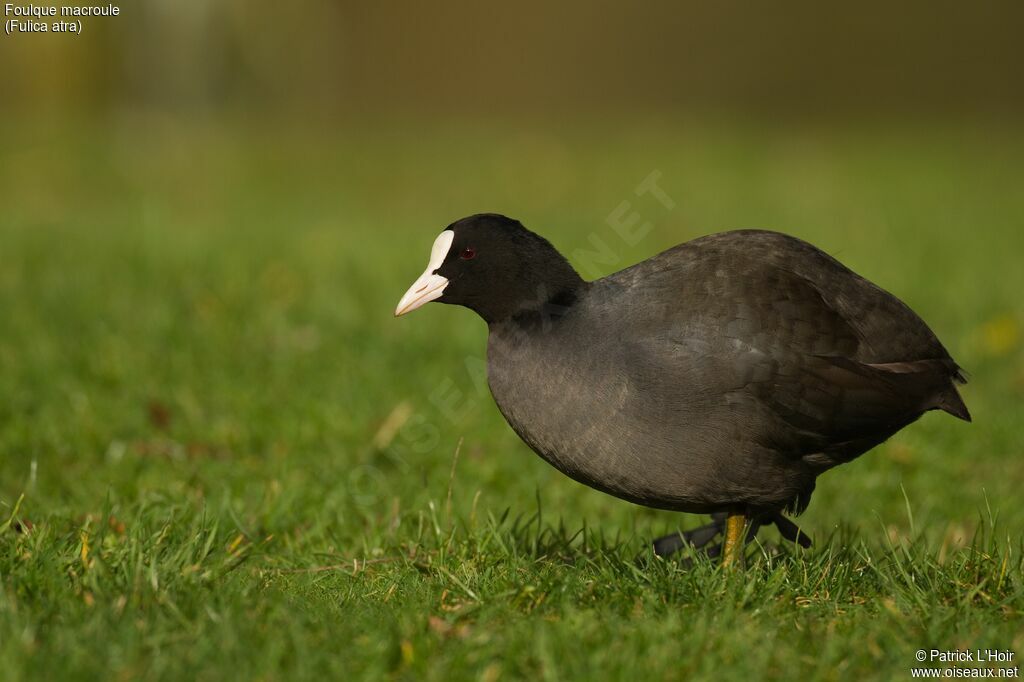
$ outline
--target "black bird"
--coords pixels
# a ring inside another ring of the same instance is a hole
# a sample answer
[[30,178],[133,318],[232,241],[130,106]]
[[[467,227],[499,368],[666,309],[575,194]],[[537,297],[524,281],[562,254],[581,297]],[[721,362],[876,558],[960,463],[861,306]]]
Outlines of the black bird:
[[469,307],[488,323],[488,382],[496,404],[515,432],[541,457],[573,479],[620,498],[654,508],[713,515],[711,525],[655,540],[655,553],[665,555],[688,543],[702,547],[724,531],[724,544],[706,550],[731,564],[742,556],[742,548],[763,524],[775,524],[784,537],[808,547],[810,540],[783,513],[799,514],[807,507],[817,476],[870,450],[929,410],[940,409],[968,422],[971,417],[954,384],[965,380],[960,368],[926,324],[907,305],[810,244],[775,231],[743,230],[714,234],[682,244],[592,283],[584,280],[548,241],[501,214],[478,214],[452,223],[435,239],[427,269],[399,301],[396,317],[434,300]]

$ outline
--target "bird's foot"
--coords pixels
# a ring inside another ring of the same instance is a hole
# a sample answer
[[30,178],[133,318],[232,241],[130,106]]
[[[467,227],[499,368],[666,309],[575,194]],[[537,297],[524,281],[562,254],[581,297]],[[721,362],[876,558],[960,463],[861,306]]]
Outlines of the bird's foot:
[[[726,532],[728,514],[724,512],[712,514],[712,523],[687,531],[673,533],[656,539],[653,543],[654,555],[661,557],[666,557],[688,546],[701,551],[710,558],[718,558],[722,552],[722,543],[711,544],[714,539]],[[762,526],[773,524],[777,527],[782,537],[805,548],[811,547],[812,539],[794,523],[779,512],[774,512],[749,519],[746,528],[746,534],[743,541],[744,546],[753,540]]]
[[680,550],[688,545],[696,549],[702,549],[707,547],[706,553],[710,556],[717,557],[721,549],[720,545],[708,546],[716,537],[724,532],[726,517],[725,512],[712,514],[712,522],[689,531],[673,533],[656,539],[653,543],[655,556],[666,557]]
[[801,547],[808,548],[812,546],[812,539],[805,533],[792,521],[784,516],[780,513],[776,513],[769,521],[774,523],[783,538],[800,545]]

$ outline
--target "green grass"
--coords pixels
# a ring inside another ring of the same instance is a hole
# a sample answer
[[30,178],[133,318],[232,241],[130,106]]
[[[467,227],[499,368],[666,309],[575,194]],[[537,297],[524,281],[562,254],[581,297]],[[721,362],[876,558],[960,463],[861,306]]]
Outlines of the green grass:
[[[1024,652],[1022,551],[1024,466],[1024,267],[1024,134],[959,128],[799,132],[658,124],[551,131],[502,127],[365,128],[342,132],[294,127],[181,127],[175,120],[126,120],[86,128],[11,124],[0,133],[0,622],[0,676],[5,680],[76,679],[794,679],[908,679],[918,648],[999,648]],[[704,520],[642,509],[582,487],[549,468],[509,431],[479,381],[486,329],[468,310],[434,305],[395,321],[393,305],[422,267],[435,234],[452,219],[484,209],[518,216],[570,255],[601,239],[614,255],[598,269],[611,272],[688,238],[731,227],[775,227],[809,239],[907,301],[929,322],[972,377],[963,393],[976,419],[972,426],[933,413],[858,461],[824,475],[802,524],[817,542],[809,552],[784,546],[768,531],[741,575],[705,563],[634,562],[650,538]],[[637,245],[627,245],[605,220],[625,200],[654,227]],[[655,169],[675,209],[633,191]]]

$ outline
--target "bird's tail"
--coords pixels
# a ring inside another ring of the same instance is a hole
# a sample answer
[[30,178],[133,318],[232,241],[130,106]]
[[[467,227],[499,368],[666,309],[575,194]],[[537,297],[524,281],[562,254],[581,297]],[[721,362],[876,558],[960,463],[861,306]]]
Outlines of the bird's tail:
[[937,407],[954,416],[967,422],[971,422],[972,418],[966,405],[956,388],[956,384],[966,384],[968,380],[967,375],[961,367],[951,362],[950,373],[950,381],[947,387],[940,395],[937,402]]
[[958,418],[968,422],[972,421],[969,411],[955,385],[967,383],[967,375],[952,359],[948,358],[877,364],[869,364],[865,366],[888,373],[891,378],[899,377],[926,397],[921,408],[925,410],[940,409]]
[[947,390],[940,395],[937,401],[936,406],[940,409],[954,416],[967,422],[971,422],[972,418],[966,405],[955,386],[951,383]]

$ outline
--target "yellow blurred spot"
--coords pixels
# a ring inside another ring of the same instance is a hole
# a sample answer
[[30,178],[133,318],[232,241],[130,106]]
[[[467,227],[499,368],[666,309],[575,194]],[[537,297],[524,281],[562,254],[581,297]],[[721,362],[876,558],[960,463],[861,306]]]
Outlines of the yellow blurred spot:
[[89,542],[88,535],[85,531],[81,531],[81,551],[80,555],[83,566],[88,570],[89,564]]
[[501,666],[497,663],[490,663],[484,670],[480,678],[482,682],[497,682],[501,675]]
[[412,643],[407,640],[403,640],[400,644],[402,660],[405,665],[409,665],[413,663],[414,659],[414,652]]
[[1005,355],[1014,349],[1020,344],[1021,338],[1020,324],[1014,315],[1004,314],[990,320],[983,325],[981,330],[983,343],[986,351],[993,355],[1000,356]]
[[384,450],[390,445],[394,438],[401,428],[408,420],[413,413],[413,408],[411,404],[405,400],[396,405],[385,419],[375,435],[373,441],[374,447],[380,450]]
[[235,551],[244,540],[243,534],[239,534],[232,542],[227,549],[227,553],[231,554],[235,552]]

